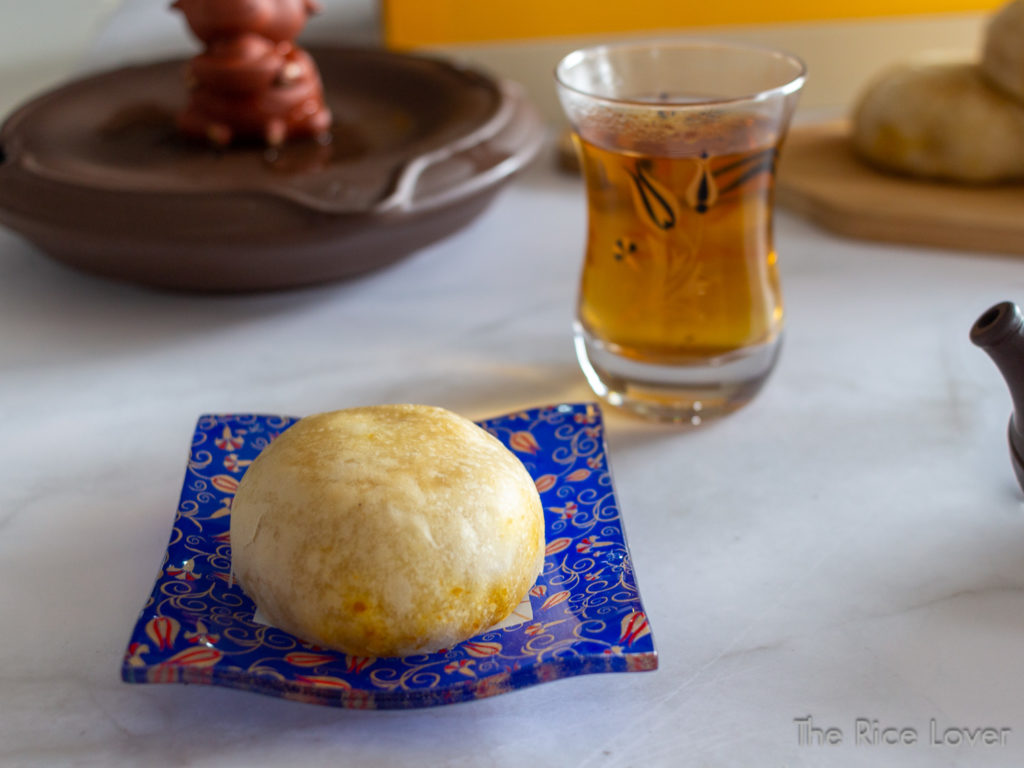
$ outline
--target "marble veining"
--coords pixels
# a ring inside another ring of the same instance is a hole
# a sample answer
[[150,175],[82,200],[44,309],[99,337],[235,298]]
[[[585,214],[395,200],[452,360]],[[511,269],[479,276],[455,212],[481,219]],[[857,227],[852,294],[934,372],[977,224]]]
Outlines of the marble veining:
[[[274,766],[335,764],[342,758],[362,766],[471,766],[484,754],[498,768],[532,765],[638,766],[1016,766],[1024,764],[1024,707],[1017,670],[1024,666],[1024,508],[1005,453],[1010,400],[997,372],[966,336],[979,313],[1000,299],[1023,300],[1020,259],[842,240],[782,211],[775,228],[789,325],[780,365],[754,404],[708,429],[685,432],[605,414],[615,484],[646,609],[657,632],[660,669],[645,675],[594,675],[437,710],[372,713],[329,710],[200,686],[127,686],[117,678],[128,630],[152,584],[181,484],[184,449],[197,415],[211,411],[303,413],[387,400],[431,402],[477,417],[591,397],[574,363],[569,327],[585,227],[580,185],[542,161],[472,227],[387,271],[353,283],[276,296],[199,298],[142,291],[79,275],[47,262],[6,231],[0,231],[0,382],[0,473],[0,765]],[[180,34],[162,3],[132,5],[133,31],[107,37],[137,51]],[[927,745],[931,720],[939,728],[1011,728],[1005,745]],[[915,730],[924,743],[905,746],[855,743],[857,718]],[[795,719],[808,717],[845,734],[839,745],[801,745]]]

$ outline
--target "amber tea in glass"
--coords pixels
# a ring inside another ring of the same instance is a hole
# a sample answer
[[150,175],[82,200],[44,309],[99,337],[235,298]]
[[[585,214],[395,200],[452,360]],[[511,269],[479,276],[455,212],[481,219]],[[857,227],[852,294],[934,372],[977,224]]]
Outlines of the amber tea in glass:
[[758,391],[775,364],[781,342],[783,307],[772,237],[773,184],[776,159],[804,74],[799,60],[774,51],[709,43],[671,43],[595,48],[570,54],[558,68],[559,92],[574,129],[587,192],[588,228],[575,331],[577,354],[594,392],[612,403],[657,418],[696,424],[745,404]]

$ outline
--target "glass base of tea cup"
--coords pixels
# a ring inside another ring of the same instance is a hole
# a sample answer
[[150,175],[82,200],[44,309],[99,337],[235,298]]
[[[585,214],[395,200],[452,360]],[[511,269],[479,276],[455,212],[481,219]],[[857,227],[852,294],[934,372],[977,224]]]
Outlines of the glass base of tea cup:
[[782,345],[781,333],[771,342],[741,349],[727,355],[703,361],[688,361],[684,364],[663,364],[643,362],[618,354],[612,346],[591,335],[581,324],[576,323],[574,333],[576,353],[582,370],[596,395],[609,404],[650,419],[687,425],[696,427],[737,410],[751,401],[762,387],[776,364]]

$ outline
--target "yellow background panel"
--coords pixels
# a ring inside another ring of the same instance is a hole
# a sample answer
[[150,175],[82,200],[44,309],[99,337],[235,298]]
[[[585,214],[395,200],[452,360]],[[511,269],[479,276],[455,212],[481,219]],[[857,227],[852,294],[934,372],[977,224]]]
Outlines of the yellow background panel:
[[594,35],[674,28],[876,17],[992,10],[1002,3],[997,0],[796,0],[674,0],[381,0],[386,38],[389,45],[400,48],[408,47],[558,36]]

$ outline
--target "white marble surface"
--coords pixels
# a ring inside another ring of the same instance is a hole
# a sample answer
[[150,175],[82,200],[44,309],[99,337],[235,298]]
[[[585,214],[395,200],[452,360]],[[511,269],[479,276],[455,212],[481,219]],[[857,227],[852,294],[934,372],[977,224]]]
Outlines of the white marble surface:
[[[788,310],[787,346],[774,377],[754,405],[717,424],[691,433],[608,413],[610,456],[635,565],[661,656],[658,672],[576,678],[468,704],[413,712],[354,713],[199,686],[125,686],[118,675],[127,635],[150,589],[169,532],[195,416],[208,410],[301,413],[374,402],[433,402],[475,417],[589,395],[574,359],[568,332],[585,222],[580,187],[540,162],[469,229],[382,273],[358,281],[282,295],[210,298],[162,294],[100,281],[54,265],[0,228],[0,743],[2,766],[98,765],[240,766],[309,765],[408,766],[1020,766],[1024,761],[1024,512],[1003,441],[1010,400],[992,364],[966,340],[968,328],[982,310],[1005,297],[1024,301],[1024,263],[1017,259],[876,245],[839,239],[783,212],[776,227]],[[942,732],[952,726],[1010,728],[1003,746],[929,746],[929,720]],[[854,744],[857,717],[917,731],[918,745]],[[841,746],[801,746],[795,717],[843,730]]]

